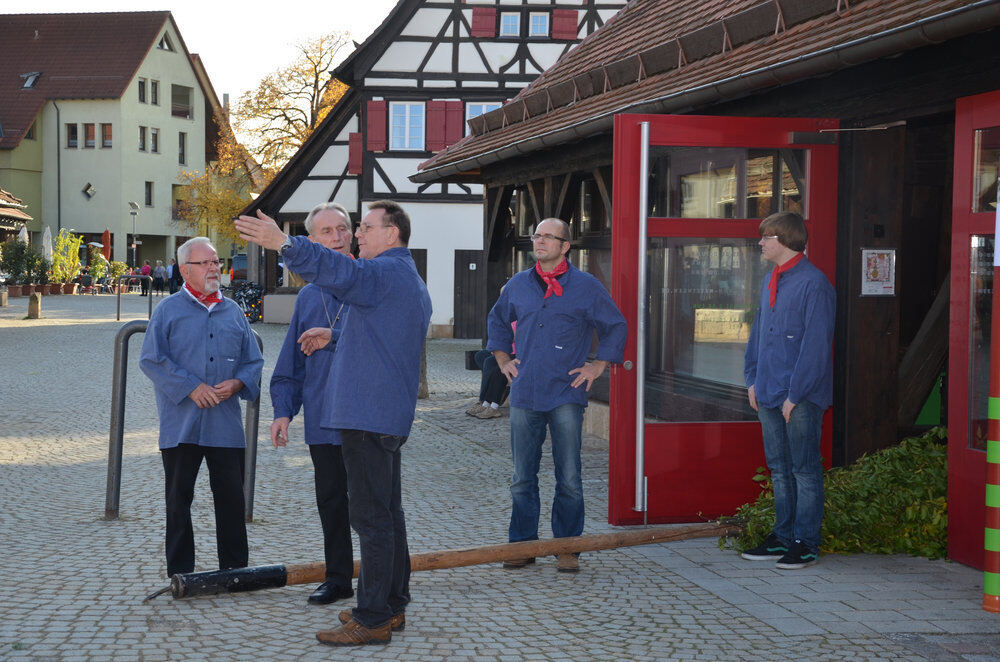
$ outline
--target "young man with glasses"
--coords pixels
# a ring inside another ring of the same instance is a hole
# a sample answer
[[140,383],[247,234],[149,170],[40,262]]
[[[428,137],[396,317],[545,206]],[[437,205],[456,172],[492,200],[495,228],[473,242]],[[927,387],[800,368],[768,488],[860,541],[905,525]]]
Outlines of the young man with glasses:
[[192,572],[195,567],[195,548],[190,510],[201,460],[207,462],[215,512],[219,569],[247,567],[248,556],[243,489],[245,441],[240,404],[234,396],[247,400],[257,399],[263,358],[245,315],[236,303],[219,295],[220,261],[208,238],[194,237],[178,248],[177,253],[185,283],[182,289],[162,300],[152,313],[140,353],[140,367],[153,383],[159,416],[159,447],[165,474],[166,494],[166,545],[167,575]]
[[[301,289],[296,298],[291,321],[272,374],[269,390],[275,416],[269,431],[274,448],[288,445],[290,420],[303,408],[304,412],[304,441],[308,446],[313,466],[317,505],[322,525],[326,571],[325,580],[308,598],[309,603],[327,604],[352,596],[353,555],[348,508],[347,480],[339,431],[320,426],[326,388],[331,376],[331,365],[350,307],[329,292],[310,283]],[[352,233],[349,212],[339,203],[322,203],[309,212],[304,222],[309,240],[345,255],[350,254]]]
[[[510,429],[514,474],[511,485],[512,507],[509,529],[509,542],[537,540],[540,508],[537,476],[546,427],[551,434],[556,487],[552,510],[552,531],[555,538],[581,535],[585,523],[581,473],[582,422],[591,384],[603,373],[609,363],[621,362],[626,340],[626,321],[605,288],[595,277],[570,265],[565,257],[570,249],[568,224],[555,218],[541,221],[532,237],[537,265],[512,277],[489,314],[487,350],[493,351],[501,370],[510,382]],[[577,572],[580,566],[576,554],[557,555],[557,569],[561,572]],[[530,558],[504,562],[504,568],[522,568],[536,559]],[[595,330],[599,342],[593,361],[587,360]],[[517,358],[511,357],[515,336],[510,324],[516,321]]]
[[822,458],[820,448],[823,414],[832,401],[832,346],[835,311],[835,292],[827,277],[803,255],[809,235],[802,217],[792,212],[779,212],[766,217],[759,225],[762,256],[776,266],[763,281],[760,302],[745,352],[745,378],[749,402],[761,422],[765,456],[773,484],[776,518],[775,527],[760,546],[742,552],[743,559],[773,561],[782,569],[800,569],[818,562],[824,499]]
[[341,626],[316,633],[322,643],[340,646],[389,642],[393,631],[403,630],[409,599],[409,557],[401,498],[401,448],[410,432],[414,418],[422,351],[431,315],[431,300],[407,247],[410,235],[410,218],[399,205],[389,200],[369,203],[369,211],[356,231],[360,259],[356,260],[300,237],[287,237],[272,219],[258,210],[257,217],[240,216],[235,225],[243,239],[280,252],[287,268],[351,306],[330,368],[333,375],[351,377],[330,379],[326,389],[322,426],[340,430],[350,498],[350,520],[360,539],[361,571],[357,584],[357,608],[340,612]]

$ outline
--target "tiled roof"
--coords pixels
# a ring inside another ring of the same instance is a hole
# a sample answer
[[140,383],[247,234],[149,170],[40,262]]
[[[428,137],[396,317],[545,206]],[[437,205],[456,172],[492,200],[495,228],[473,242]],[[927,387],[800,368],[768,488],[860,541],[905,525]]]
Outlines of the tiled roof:
[[33,218],[23,211],[24,207],[21,199],[15,197],[10,193],[0,188],[0,218],[17,220],[18,221],[29,221]]
[[503,108],[471,121],[473,133],[427,161],[411,180],[426,182],[571,140],[609,131],[614,114],[624,112],[677,112],[821,74],[1000,24],[1000,0],[633,0],[611,20],[556,63]]
[[[52,99],[79,99],[120,98],[171,14],[167,11],[141,12],[48,14],[0,14],[0,149],[12,149],[16,146],[46,101]],[[24,73],[41,73],[32,89],[24,89]]]

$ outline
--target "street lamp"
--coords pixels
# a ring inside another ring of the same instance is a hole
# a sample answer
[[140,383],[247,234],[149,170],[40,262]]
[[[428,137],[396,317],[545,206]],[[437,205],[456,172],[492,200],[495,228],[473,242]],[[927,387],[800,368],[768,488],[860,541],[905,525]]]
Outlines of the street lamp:
[[129,203],[130,209],[130,214],[132,218],[132,264],[133,269],[137,266],[136,249],[137,244],[136,229],[136,219],[139,208],[137,203],[130,201]]

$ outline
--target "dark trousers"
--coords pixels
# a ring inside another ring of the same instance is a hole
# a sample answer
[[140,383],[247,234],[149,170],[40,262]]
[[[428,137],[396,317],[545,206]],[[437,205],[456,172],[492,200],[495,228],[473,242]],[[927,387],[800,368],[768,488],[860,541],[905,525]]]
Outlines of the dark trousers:
[[172,294],[178,291],[183,281],[179,279],[172,279],[174,278],[168,280],[169,291],[171,295]]
[[246,567],[248,563],[248,548],[245,521],[243,488],[244,448],[219,448],[180,443],[177,447],[160,450],[165,473],[166,521],[165,545],[168,575],[193,572],[195,562],[195,548],[190,509],[194,494],[194,487],[203,457],[207,464],[214,504],[219,568],[224,569]]
[[340,445],[324,444],[316,444],[309,447],[314,468],[316,499],[323,531],[326,572],[326,580],[336,587],[350,589],[352,585],[353,569],[353,555],[348,506],[347,477]]
[[154,278],[152,283],[154,291],[162,295],[164,290],[164,278]]
[[506,376],[501,372],[495,357],[488,350],[479,350],[474,357],[476,363],[482,371],[481,386],[479,396],[479,403],[484,402],[502,404],[506,388],[508,384]]
[[146,297],[149,293],[149,286],[150,288],[149,282],[145,279],[140,280],[141,295]]
[[406,440],[406,436],[392,436],[357,430],[341,430],[343,455],[348,480],[350,521],[360,540],[361,569],[357,584],[357,606],[353,611],[354,618],[365,627],[377,627],[388,621],[393,615],[403,612],[410,600],[409,587],[410,564],[404,514],[401,505],[401,447]]

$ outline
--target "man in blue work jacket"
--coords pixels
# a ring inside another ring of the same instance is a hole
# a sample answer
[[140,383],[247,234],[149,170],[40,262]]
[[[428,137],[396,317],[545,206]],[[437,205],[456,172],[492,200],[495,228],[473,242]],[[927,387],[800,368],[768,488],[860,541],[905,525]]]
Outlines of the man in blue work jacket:
[[[316,497],[323,533],[326,572],[324,581],[308,598],[309,603],[328,604],[342,598],[352,597],[353,557],[348,508],[347,478],[341,451],[341,437],[339,431],[320,426],[324,396],[332,360],[349,307],[331,294],[313,284],[307,284],[297,295],[292,318],[270,380],[270,392],[274,413],[270,431],[272,444],[277,448],[287,445],[289,424],[300,408],[304,409],[305,440],[313,463]],[[352,236],[349,212],[339,203],[322,203],[309,212],[304,222],[310,241],[349,256]]]
[[779,212],[766,217],[759,226],[762,255],[776,266],[763,282],[760,303],[745,352],[745,378],[750,406],[755,410],[761,423],[765,456],[773,484],[776,520],[773,530],[760,546],[742,552],[742,557],[749,560],[774,560],[779,569],[798,569],[817,563],[824,501],[822,457],[820,447],[823,414],[832,402],[832,346],[835,312],[835,291],[826,276],[803,255],[809,235],[802,217],[792,212]]
[[[569,225],[559,219],[546,219],[538,225],[532,239],[537,262],[532,268],[512,276],[489,314],[487,350],[493,351],[501,370],[510,381],[510,428],[514,473],[510,490],[513,504],[509,528],[509,542],[537,540],[540,507],[537,476],[546,426],[551,434],[556,483],[551,522],[554,538],[581,535],[585,516],[581,474],[582,421],[592,382],[602,374],[609,363],[621,363],[626,339],[626,322],[607,291],[595,277],[570,265],[566,258],[570,245]],[[556,561],[559,572],[577,572],[580,564],[575,554],[559,554]],[[521,568],[535,561],[532,557],[503,562],[504,568]],[[595,330],[599,341],[593,361],[587,361]],[[511,359],[512,344],[516,340],[517,358]],[[516,339],[510,323],[517,321]]]
[[320,642],[336,646],[390,642],[392,631],[404,629],[410,568],[404,514],[401,505],[401,450],[414,421],[422,351],[431,315],[431,300],[407,247],[410,234],[410,219],[399,205],[388,200],[369,203],[369,211],[356,231],[360,259],[355,260],[300,237],[287,237],[270,218],[258,210],[258,218],[242,215],[235,224],[243,239],[280,252],[286,267],[352,307],[331,364],[332,377],[327,385],[321,426],[340,430],[348,481],[350,521],[360,538],[361,570],[357,585],[357,608],[339,613],[342,626],[316,633]]
[[190,511],[197,475],[203,459],[207,463],[214,503],[219,569],[247,567],[248,555],[243,488],[245,441],[240,405],[233,395],[248,401],[258,398],[263,358],[245,316],[235,301],[219,296],[220,264],[216,251],[206,237],[194,237],[178,248],[177,255],[185,286],[159,303],[149,320],[140,355],[139,367],[153,383],[159,416],[159,444],[166,482],[166,529],[165,546],[168,576],[194,571],[195,549]]

